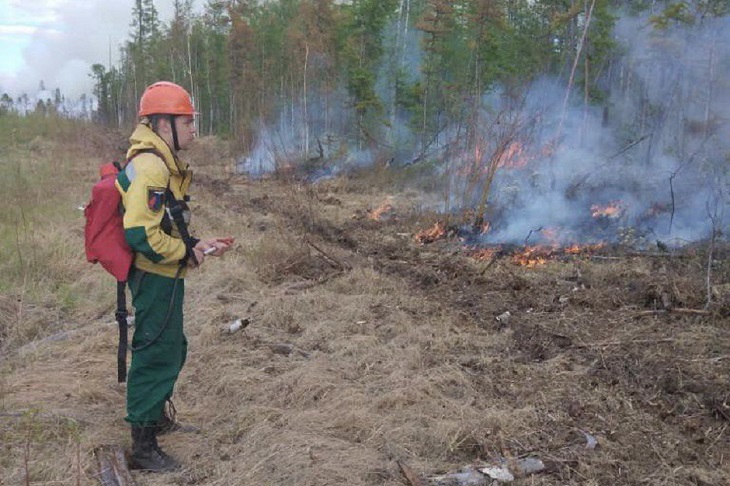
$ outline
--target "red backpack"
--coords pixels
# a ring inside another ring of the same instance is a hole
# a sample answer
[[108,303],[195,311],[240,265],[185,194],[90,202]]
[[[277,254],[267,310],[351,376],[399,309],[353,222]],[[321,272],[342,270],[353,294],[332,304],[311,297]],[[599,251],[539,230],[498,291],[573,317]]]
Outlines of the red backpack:
[[102,165],[99,170],[101,179],[93,186],[91,198],[83,211],[86,219],[85,232],[85,248],[87,260],[92,263],[99,263],[120,282],[126,282],[133,259],[133,253],[126,241],[123,226],[123,214],[121,208],[121,196],[115,185],[116,178],[121,169],[117,162]]
[[92,263],[98,263],[117,279],[117,307],[115,315],[119,328],[119,342],[117,359],[118,369],[118,382],[126,382],[127,324],[126,295],[125,291],[126,283],[133,260],[133,252],[125,240],[121,196],[115,185],[116,178],[121,169],[117,162],[103,164],[99,170],[101,179],[93,186],[91,198],[83,211],[86,219],[85,230],[85,248],[87,260]]

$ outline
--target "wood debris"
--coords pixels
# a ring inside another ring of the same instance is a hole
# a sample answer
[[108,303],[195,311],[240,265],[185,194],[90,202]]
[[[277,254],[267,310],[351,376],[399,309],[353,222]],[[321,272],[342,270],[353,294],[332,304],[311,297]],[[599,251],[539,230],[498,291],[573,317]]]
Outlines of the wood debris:
[[99,469],[99,480],[103,486],[137,486],[136,482],[132,476],[122,447],[117,445],[107,445],[98,447],[93,451],[96,458]]

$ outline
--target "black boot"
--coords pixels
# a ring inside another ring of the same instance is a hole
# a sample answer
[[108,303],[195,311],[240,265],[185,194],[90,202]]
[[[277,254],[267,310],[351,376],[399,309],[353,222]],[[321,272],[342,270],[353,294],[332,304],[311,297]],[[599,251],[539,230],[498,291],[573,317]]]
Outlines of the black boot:
[[133,442],[132,452],[130,460],[130,465],[131,469],[138,469],[156,472],[170,472],[180,469],[180,464],[174,459],[162,451],[157,442],[155,427],[148,427],[132,426],[131,431]]

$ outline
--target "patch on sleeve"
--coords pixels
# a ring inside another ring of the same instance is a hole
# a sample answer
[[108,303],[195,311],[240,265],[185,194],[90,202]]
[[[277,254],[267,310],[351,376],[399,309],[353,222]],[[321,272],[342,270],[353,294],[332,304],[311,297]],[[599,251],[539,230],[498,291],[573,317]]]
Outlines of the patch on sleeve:
[[166,189],[159,187],[148,187],[148,207],[151,211],[156,212],[160,211],[164,207],[165,201],[165,197]]

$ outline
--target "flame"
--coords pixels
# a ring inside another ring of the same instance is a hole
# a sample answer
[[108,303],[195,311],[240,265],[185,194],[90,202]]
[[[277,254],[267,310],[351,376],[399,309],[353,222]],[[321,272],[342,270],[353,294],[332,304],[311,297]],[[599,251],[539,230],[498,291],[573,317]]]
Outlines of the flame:
[[528,246],[521,252],[512,255],[512,263],[529,268],[534,268],[545,264],[562,254],[567,255],[582,255],[592,253],[604,247],[605,243],[597,243],[595,244],[587,244],[583,245],[575,244],[561,249],[557,247],[537,246]]
[[497,162],[497,167],[502,168],[523,168],[529,164],[529,158],[524,153],[524,147],[522,143],[516,141],[509,144],[499,158]]
[[593,218],[604,218],[617,219],[621,217],[625,212],[625,204],[621,201],[613,201],[605,205],[593,204],[591,207],[591,213]]
[[[605,243],[597,243],[593,244],[574,244],[563,248],[555,246],[537,245],[526,247],[522,250],[514,252],[511,256],[511,260],[513,264],[529,268],[536,268],[558,258],[562,255],[588,255],[606,246]],[[471,246],[466,248],[466,254],[473,259],[480,261],[491,261],[504,251],[501,246],[481,248]]]
[[605,243],[598,243],[596,244],[590,244],[582,245],[574,244],[570,246],[563,249],[564,254],[572,255],[589,254],[598,250],[605,247]]
[[553,254],[553,249],[542,246],[528,246],[523,251],[512,255],[512,263],[529,268],[534,268],[546,264]]
[[389,197],[379,206],[375,209],[368,212],[368,218],[375,221],[379,221],[385,217],[394,215],[395,210],[391,203],[393,198]]
[[432,227],[424,230],[414,235],[414,240],[418,243],[422,245],[426,244],[431,243],[445,237],[446,233],[446,229],[443,223],[438,220]]

